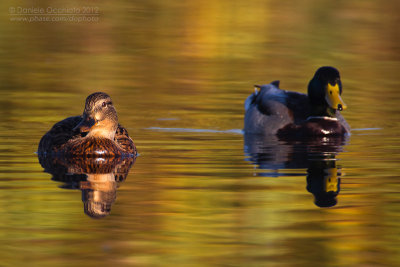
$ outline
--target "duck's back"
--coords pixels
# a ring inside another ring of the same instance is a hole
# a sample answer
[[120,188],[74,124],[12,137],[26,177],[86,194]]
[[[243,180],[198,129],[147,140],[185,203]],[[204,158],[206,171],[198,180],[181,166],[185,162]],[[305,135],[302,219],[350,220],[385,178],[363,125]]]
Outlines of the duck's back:
[[136,155],[136,148],[126,129],[119,124],[115,136],[114,140],[103,138],[84,138],[85,133],[81,133],[77,130],[73,130],[80,122],[83,118],[80,116],[73,116],[65,119],[57,123],[41,138],[38,149],[38,153],[42,155],[45,154],[54,154],[70,156],[120,156],[124,154],[129,155],[127,154]]
[[309,115],[309,106],[307,96],[304,94],[283,90],[279,88],[279,81],[276,81],[269,84],[261,86],[259,91],[254,93],[248,97],[245,103],[245,111],[244,130],[246,133],[265,134],[276,134],[278,130],[287,125],[293,123],[297,123],[306,119]]
[[38,149],[38,153],[41,154],[50,153],[59,151],[61,147],[69,141],[77,138],[81,137],[79,132],[73,130],[78,124],[82,120],[82,116],[73,116],[75,117],[70,117],[63,120],[57,123],[41,138]]

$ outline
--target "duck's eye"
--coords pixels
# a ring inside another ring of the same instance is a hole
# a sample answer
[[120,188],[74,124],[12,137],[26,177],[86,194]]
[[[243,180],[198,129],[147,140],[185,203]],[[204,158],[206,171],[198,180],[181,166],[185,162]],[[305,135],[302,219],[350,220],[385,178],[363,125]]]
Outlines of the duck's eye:
[[330,90],[330,95],[332,95],[332,90]]
[[105,102],[104,102],[102,103],[102,107],[104,107],[108,104]]

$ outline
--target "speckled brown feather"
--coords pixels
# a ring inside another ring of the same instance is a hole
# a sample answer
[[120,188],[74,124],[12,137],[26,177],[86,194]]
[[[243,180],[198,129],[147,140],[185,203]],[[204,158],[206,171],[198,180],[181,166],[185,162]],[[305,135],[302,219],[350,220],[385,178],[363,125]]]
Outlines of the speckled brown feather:
[[47,154],[45,153],[69,156],[73,157],[77,156],[102,157],[111,157],[127,155],[132,155],[136,156],[137,153],[136,148],[126,129],[119,124],[116,132],[114,141],[103,138],[89,138],[83,137],[81,133],[73,130],[78,123],[82,120],[82,116],[76,116],[74,117],[70,117],[55,124],[50,131],[45,134],[40,141],[38,149],[38,154]]
[[115,138],[114,138],[116,142],[120,145],[125,152],[130,154],[137,155],[137,151],[133,141],[129,136],[128,131],[123,127],[119,124],[118,123],[118,127],[116,131]]

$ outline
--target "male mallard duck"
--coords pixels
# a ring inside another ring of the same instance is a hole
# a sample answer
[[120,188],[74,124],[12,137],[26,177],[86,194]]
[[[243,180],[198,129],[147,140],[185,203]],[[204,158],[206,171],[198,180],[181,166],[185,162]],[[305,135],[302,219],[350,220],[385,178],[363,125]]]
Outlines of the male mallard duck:
[[260,90],[249,96],[245,102],[245,108],[244,129],[245,133],[264,134],[278,135],[284,137],[300,137],[330,135],[344,135],[350,132],[350,127],[342,116],[339,111],[346,109],[346,106],[340,96],[342,92],[342,86],[338,69],[331,67],[321,67],[316,72],[314,76],[309,83],[308,88],[308,95],[300,93],[283,90],[279,88],[279,81],[275,81],[269,84],[260,86],[256,85]]
[[62,155],[70,157],[80,156],[93,157],[110,157],[127,156],[131,155],[136,156],[136,148],[126,129],[118,123],[118,117],[110,96],[105,93],[100,92],[96,92],[87,97],[84,110],[82,116],[76,116],[67,118],[57,123],[41,138],[38,149],[38,154],[41,155],[45,154]]

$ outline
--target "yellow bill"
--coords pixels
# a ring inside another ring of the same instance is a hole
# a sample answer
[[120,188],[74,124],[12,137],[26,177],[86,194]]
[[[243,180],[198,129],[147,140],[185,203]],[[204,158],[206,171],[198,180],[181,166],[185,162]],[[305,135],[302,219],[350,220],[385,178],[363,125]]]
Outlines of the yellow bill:
[[337,168],[331,168],[326,170],[325,171],[326,175],[324,176],[325,180],[325,192],[331,192],[329,191],[336,192],[338,191],[338,181],[337,172],[338,172]]
[[343,101],[340,96],[340,92],[338,84],[337,84],[333,86],[332,85],[328,83],[325,94],[325,99],[330,107],[334,109],[338,109],[339,111],[343,110],[347,108],[347,106]]

